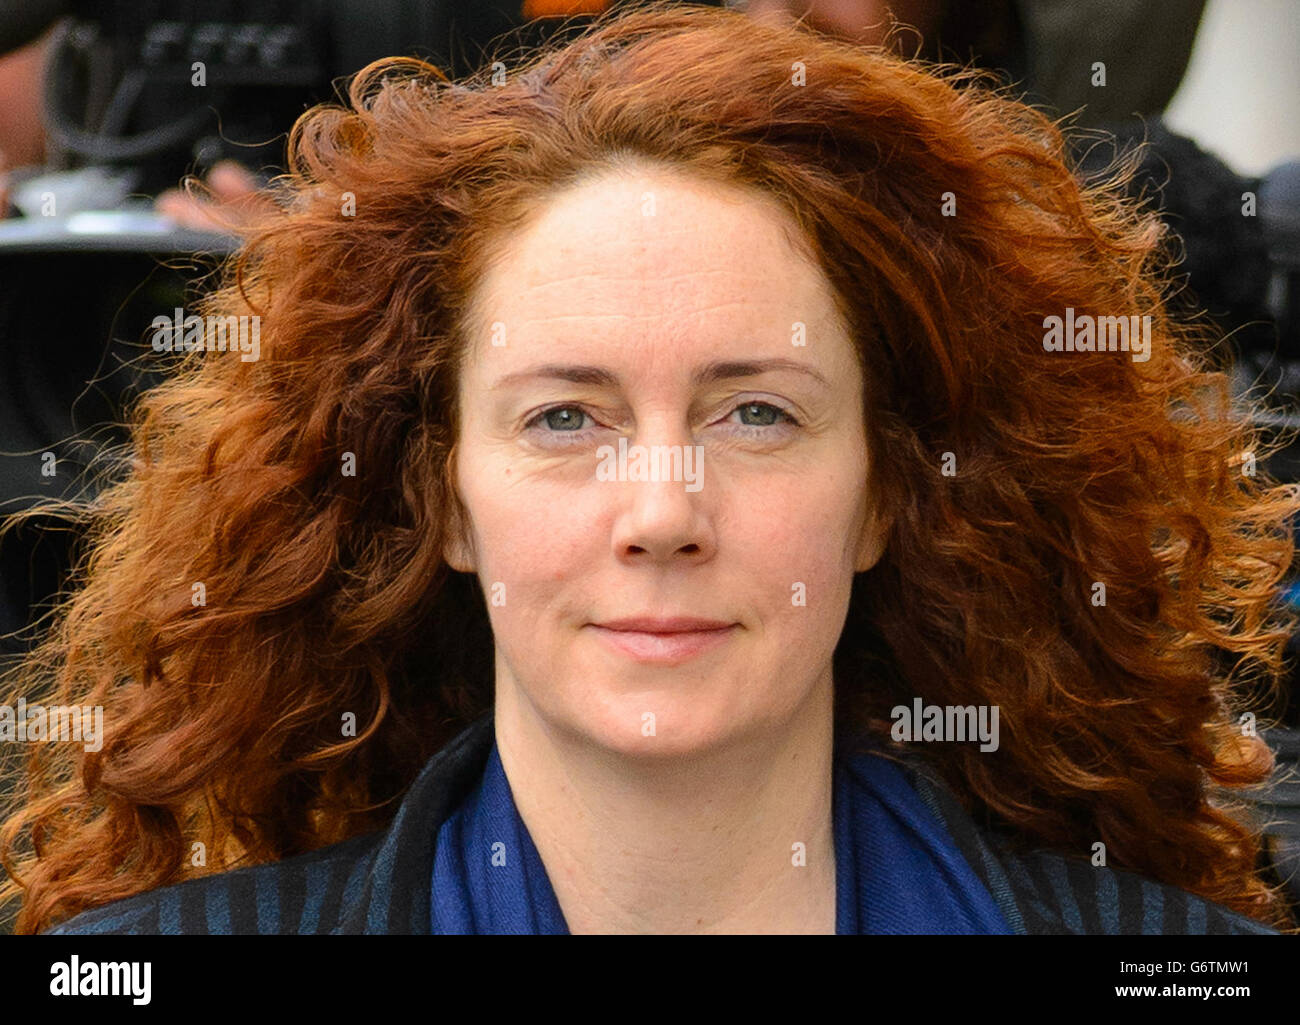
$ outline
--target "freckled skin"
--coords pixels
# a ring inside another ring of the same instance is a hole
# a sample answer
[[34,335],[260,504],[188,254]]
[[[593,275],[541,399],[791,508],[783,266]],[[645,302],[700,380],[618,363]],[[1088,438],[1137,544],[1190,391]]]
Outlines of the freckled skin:
[[[657,756],[676,755],[745,731],[780,729],[813,687],[826,686],[829,659],[842,626],[852,574],[879,558],[863,495],[868,473],[860,373],[823,274],[792,249],[785,233],[799,230],[764,199],[649,166],[631,175],[606,176],[564,193],[517,237],[485,277],[475,299],[484,323],[504,322],[510,344],[496,347],[480,336],[461,386],[463,414],[457,451],[458,489],[471,521],[470,548],[448,551],[452,566],[507,585],[507,603],[489,608],[498,650],[498,689],[519,689],[551,721],[612,749],[642,755],[641,714],[657,715]],[[589,623],[648,611],[703,616],[741,624],[729,645],[671,669],[637,664],[608,652],[584,627]],[[630,444],[702,446],[704,487],[690,494],[681,482],[597,481],[595,448],[616,443],[621,432]],[[831,388],[787,371],[692,388],[689,370],[712,359],[794,358],[820,371]],[[498,377],[543,362],[606,365],[627,385],[620,390],[538,379],[509,391],[490,391]],[[523,431],[524,414],[568,401],[586,406],[575,445],[547,421]],[[766,425],[735,410],[748,401],[776,401],[802,422]],[[791,345],[791,324],[807,323],[807,345]],[[791,605],[792,584],[807,585],[808,606]],[[642,213],[646,193],[654,195],[655,216]]]
[[[846,616],[852,578],[878,561],[886,531],[867,502],[868,460],[860,370],[825,276],[795,245],[800,230],[785,211],[761,193],[739,191],[638,162],[582,181],[546,201],[517,233],[502,241],[475,294],[453,473],[465,519],[445,550],[452,568],[477,574],[486,594],[503,581],[507,601],[488,607],[496,645],[496,738],[518,808],[536,843],[571,931],[834,931],[834,863],[830,829],[831,658]],[[644,664],[612,648],[591,624],[637,615],[702,617],[735,624],[723,643],[678,665]],[[703,486],[691,492],[683,481],[598,480],[599,446],[617,446],[622,435],[630,446],[699,446]],[[788,359],[821,377],[783,368],[696,385],[692,373],[713,362]],[[617,383],[584,383],[527,376],[541,363],[603,367]],[[808,866],[792,873],[789,853],[794,840],[807,843]],[[806,345],[792,345],[794,323],[806,324]],[[806,587],[806,606],[792,604],[795,584]],[[492,345],[493,325],[503,326],[507,345]]]

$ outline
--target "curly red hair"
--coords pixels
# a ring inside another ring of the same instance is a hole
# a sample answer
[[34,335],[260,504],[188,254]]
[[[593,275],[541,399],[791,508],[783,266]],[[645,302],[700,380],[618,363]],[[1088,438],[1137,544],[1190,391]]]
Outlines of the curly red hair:
[[[442,545],[458,506],[450,476],[468,295],[502,239],[554,189],[629,152],[774,196],[792,212],[831,283],[861,356],[875,501],[893,523],[881,563],[857,579],[835,663],[837,720],[887,735],[889,709],[918,695],[935,704],[1000,706],[1003,740],[995,754],[967,744],[920,746],[973,811],[1032,845],[1086,856],[1101,840],[1110,862],[1285,928],[1284,902],[1257,872],[1260,838],[1225,801],[1226,789],[1266,781],[1274,764],[1265,743],[1239,729],[1237,715],[1276,690],[1293,621],[1276,599],[1292,559],[1295,492],[1239,465],[1266,444],[1232,407],[1228,377],[1210,361],[1211,328],[1172,316],[1173,261],[1158,216],[1121,192],[1132,164],[1120,161],[1109,181],[1085,183],[1071,168],[1059,126],[970,69],[926,65],[717,9],[659,5],[602,19],[584,36],[537,53],[503,82],[487,68],[460,85],[411,58],[375,62],[350,81],[348,104],[308,110],[291,132],[282,210],[252,229],[206,312],[261,316],[261,359],[192,353],[133,410],[130,459],[83,515],[87,550],[50,631],[8,681],[12,694],[105,708],[103,749],[32,744],[2,847],[21,932],[38,932],[80,911],[203,873],[286,857],[379,828],[431,753],[493,701],[492,638],[478,581],[445,565]],[[1152,353],[1044,351],[1044,320],[1070,307],[1082,315],[1151,317]],[[199,840],[209,853],[201,869],[189,856]]]

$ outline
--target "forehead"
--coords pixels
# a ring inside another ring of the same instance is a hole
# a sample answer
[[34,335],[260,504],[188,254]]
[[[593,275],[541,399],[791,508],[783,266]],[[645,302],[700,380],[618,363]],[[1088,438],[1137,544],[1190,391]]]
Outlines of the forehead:
[[788,342],[792,323],[819,324],[835,316],[831,285],[801,245],[799,229],[793,217],[774,199],[756,190],[698,179],[676,169],[637,165],[604,171],[572,184],[543,201],[521,229],[503,242],[480,279],[473,302],[480,326],[501,322],[523,340],[544,329],[548,337],[617,333],[628,341],[639,332],[689,329],[707,336],[727,329],[762,330]]

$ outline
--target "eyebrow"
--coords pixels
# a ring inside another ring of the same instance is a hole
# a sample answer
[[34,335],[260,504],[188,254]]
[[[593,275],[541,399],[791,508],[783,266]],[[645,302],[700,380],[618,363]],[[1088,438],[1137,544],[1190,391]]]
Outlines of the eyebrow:
[[[692,384],[699,385],[720,381],[755,376],[774,371],[789,370],[807,375],[829,388],[829,383],[823,375],[811,367],[797,361],[784,358],[773,358],[762,360],[736,361],[718,361],[703,366],[692,375]],[[617,387],[619,383],[618,377],[606,368],[588,365],[545,364],[503,376],[493,387],[499,388],[522,379],[536,378],[553,379],[587,385]]]

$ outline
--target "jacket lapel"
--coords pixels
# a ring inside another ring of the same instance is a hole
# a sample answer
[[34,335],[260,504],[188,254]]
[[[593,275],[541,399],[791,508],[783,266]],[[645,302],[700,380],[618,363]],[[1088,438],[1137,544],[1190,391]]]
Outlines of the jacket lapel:
[[437,831],[482,776],[494,738],[494,715],[490,709],[447,744],[429,761],[409,789],[390,826],[381,835],[358,902],[344,912],[335,934],[429,934],[432,876]]

